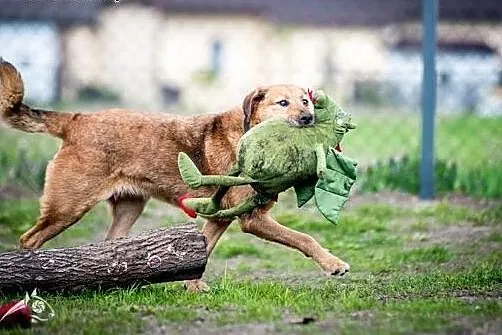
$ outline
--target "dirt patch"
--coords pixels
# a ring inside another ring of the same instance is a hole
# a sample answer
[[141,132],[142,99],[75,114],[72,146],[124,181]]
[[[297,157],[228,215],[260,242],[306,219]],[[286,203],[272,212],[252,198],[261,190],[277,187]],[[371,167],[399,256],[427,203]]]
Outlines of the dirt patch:
[[414,233],[411,237],[410,246],[414,247],[432,244],[437,245],[455,244],[456,245],[469,244],[489,237],[493,230],[493,227],[481,226],[474,226],[467,224],[466,225],[444,226],[439,227],[431,225],[427,226],[427,231]]
[[451,193],[442,198],[445,201],[453,205],[461,207],[467,207],[477,209],[481,209],[493,207],[498,206],[502,206],[502,199],[495,200],[491,199],[478,199],[469,197],[462,194],[455,193]]
[[442,202],[446,202],[451,205],[459,207],[464,207],[476,209],[482,209],[497,206],[502,206],[502,200],[482,199],[477,199],[460,194],[450,194],[439,197],[433,200],[421,200],[418,196],[411,194],[398,191],[384,190],[377,193],[357,193],[352,196],[347,203],[347,208],[355,208],[359,206],[370,204],[376,204],[389,205],[404,208],[409,208],[414,209],[438,204]]
[[482,226],[473,226],[467,225],[465,226],[449,226],[439,230],[435,230],[431,231],[428,235],[429,237],[428,241],[436,243],[444,243],[453,242],[456,244],[462,244],[467,242],[471,242],[477,240],[488,237],[492,231],[492,227]]
[[376,193],[357,193],[352,196],[347,203],[346,208],[356,208],[360,206],[371,204],[382,204],[408,208],[415,208],[422,202],[417,196],[402,192],[386,190]]
[[453,324],[457,326],[458,329],[456,330],[455,334],[464,334],[487,335],[494,335],[499,334],[502,327],[502,318],[498,318],[494,320],[491,320],[483,322],[475,322],[470,318],[463,318],[458,320],[453,321]]
[[160,325],[153,315],[144,318],[145,324],[143,333],[157,335],[177,334],[198,335],[218,335],[222,334],[227,335],[239,335],[243,334],[254,335],[277,334],[295,334],[291,332],[291,328],[281,327],[269,324],[254,324],[230,325],[218,327],[214,325],[210,325],[203,320],[193,320],[193,322],[174,325],[175,324],[168,324]]
[[465,302],[468,303],[474,304],[478,302],[485,302],[489,300],[494,301],[500,301],[502,298],[502,293],[498,291],[474,292],[463,290],[452,290],[448,292],[440,292],[417,294],[384,295],[378,296],[378,300],[383,303],[387,303],[395,301],[408,301],[426,299],[431,299],[456,298]]

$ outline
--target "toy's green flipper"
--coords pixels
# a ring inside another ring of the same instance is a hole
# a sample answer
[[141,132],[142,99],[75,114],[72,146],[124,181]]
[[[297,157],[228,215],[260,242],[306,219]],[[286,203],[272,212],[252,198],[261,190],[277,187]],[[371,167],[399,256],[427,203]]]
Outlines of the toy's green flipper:
[[190,188],[194,189],[200,187],[202,183],[202,175],[196,166],[187,154],[183,152],[179,152],[178,157],[178,165],[181,176],[183,180]]
[[193,210],[199,214],[203,214],[208,215],[213,214],[219,211],[220,207],[219,203],[212,198],[187,198],[183,200],[183,205],[188,208]]
[[178,156],[178,165],[181,176],[184,182],[192,188],[198,188],[202,186],[235,186],[244,185],[256,182],[255,180],[249,177],[243,176],[215,175],[202,175],[197,167],[186,153],[180,152]]
[[223,209],[213,214],[209,215],[200,215],[203,217],[208,219],[215,218],[221,218],[232,219],[236,217],[245,213],[249,213],[253,211],[257,206],[263,205],[272,200],[273,199],[269,196],[257,193],[243,201],[237,205],[233,207],[227,209]]
[[327,219],[333,223],[336,223],[340,212],[348,198],[350,190],[356,179],[356,167],[357,163],[351,159],[342,155],[342,154],[330,149],[326,157],[327,163],[327,168],[326,175],[318,181],[315,187],[315,199],[317,208],[323,215]]
[[299,208],[303,206],[306,203],[314,196],[315,192],[315,187],[317,180],[317,178],[313,178],[311,179],[310,179],[294,185],[294,189],[296,194],[297,200],[297,204]]

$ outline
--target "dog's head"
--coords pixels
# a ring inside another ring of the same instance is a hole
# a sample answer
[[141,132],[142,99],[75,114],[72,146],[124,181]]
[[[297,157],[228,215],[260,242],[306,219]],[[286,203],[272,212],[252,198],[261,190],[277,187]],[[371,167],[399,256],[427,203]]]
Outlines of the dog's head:
[[272,118],[282,118],[288,121],[292,125],[300,127],[312,126],[315,120],[313,101],[310,100],[308,93],[305,89],[292,85],[274,85],[272,86],[257,88],[246,96],[243,102],[244,122],[244,131],[247,131],[251,127],[265,120]]

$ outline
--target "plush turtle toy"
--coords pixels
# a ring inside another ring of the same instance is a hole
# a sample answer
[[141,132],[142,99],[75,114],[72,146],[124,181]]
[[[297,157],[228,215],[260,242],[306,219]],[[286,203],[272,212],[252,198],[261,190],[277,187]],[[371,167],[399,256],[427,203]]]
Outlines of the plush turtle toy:
[[[309,92],[315,108],[315,121],[313,125],[300,127],[281,119],[271,119],[258,124],[242,136],[237,147],[237,162],[226,175],[202,175],[187,154],[180,152],[178,158],[179,169],[182,179],[193,189],[205,186],[221,186],[211,198],[183,198],[182,203],[183,207],[191,209],[206,218],[232,218],[251,211],[255,208],[277,198],[277,194],[294,186],[297,197],[298,208],[302,206],[314,195],[318,210],[330,221],[336,223],[340,211],[348,198],[349,192],[356,178],[356,162],[342,155],[339,151],[339,144],[345,133],[355,127],[350,121],[350,115],[346,113],[329,97],[320,91],[314,96]],[[220,209],[221,200],[230,187],[250,184],[257,193],[233,207],[226,209]]]

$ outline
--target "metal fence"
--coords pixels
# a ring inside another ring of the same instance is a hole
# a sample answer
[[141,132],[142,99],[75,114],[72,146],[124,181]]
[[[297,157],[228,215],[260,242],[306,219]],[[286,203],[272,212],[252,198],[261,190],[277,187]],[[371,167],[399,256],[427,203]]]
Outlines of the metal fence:
[[[0,55],[20,68],[26,83],[27,98],[31,103],[69,110],[92,110],[109,106],[132,107],[143,110],[164,110],[184,114],[220,111],[239,103],[247,92],[261,84],[290,82],[309,87],[322,87],[337,97],[346,110],[351,111],[358,128],[346,137],[342,146],[346,153],[360,161],[361,171],[360,191],[377,191],[384,188],[395,188],[429,197],[435,192],[460,192],[483,197],[502,197],[502,70],[502,6],[496,0],[485,0],[477,2],[436,0],[410,1],[377,1],[355,0],[351,2],[314,0],[310,2],[295,0],[281,7],[281,1],[139,1],[133,2],[89,1],[58,6],[57,2],[34,2],[29,6],[17,1],[5,0],[0,11]],[[36,175],[36,184],[40,184],[39,167],[26,168],[30,161],[49,159],[56,145],[37,136],[36,142],[1,128],[0,139],[21,147],[23,155],[0,149],[0,183],[15,175]]]

